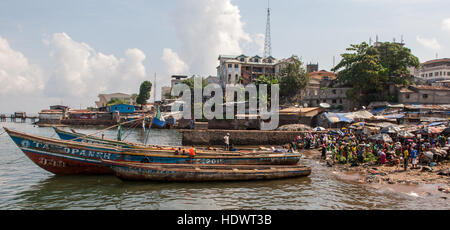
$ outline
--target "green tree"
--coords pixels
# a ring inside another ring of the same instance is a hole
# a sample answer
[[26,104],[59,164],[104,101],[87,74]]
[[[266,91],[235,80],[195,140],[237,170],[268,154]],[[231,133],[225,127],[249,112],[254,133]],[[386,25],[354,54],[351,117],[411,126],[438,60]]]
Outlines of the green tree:
[[189,78],[180,82],[183,84],[184,84],[188,85],[191,90],[195,89],[194,88],[194,78],[201,78],[202,82],[202,88],[204,88],[208,85],[207,81],[203,78],[199,77],[191,77],[193,78]]
[[[271,100],[271,85],[279,84],[279,80],[273,76],[263,76],[263,75],[253,80],[253,82],[257,88],[258,89],[259,89],[259,86],[263,84],[267,85],[267,98],[265,98],[267,102],[270,102]],[[259,90],[257,92],[258,96],[258,101],[259,99],[259,95],[260,91]],[[247,100],[247,96],[246,94],[246,98]]]
[[383,66],[387,69],[387,74],[389,77],[389,81],[395,84],[409,85],[413,77],[410,72],[409,67],[420,68],[420,63],[418,58],[412,54],[410,49],[403,46],[397,43],[386,42],[375,48],[380,52],[380,61]]
[[388,80],[387,70],[380,64],[380,56],[378,50],[364,42],[361,44],[352,46],[346,50],[352,53],[346,53],[341,55],[343,58],[339,64],[332,70],[335,71],[343,68],[338,75],[338,80],[345,85],[352,86],[351,90],[347,91],[347,96],[353,100],[362,103],[369,103],[378,99],[377,96],[383,89],[383,85],[382,83]]
[[408,85],[410,81],[411,75],[408,67],[419,67],[419,62],[418,58],[411,54],[410,50],[398,44],[386,42],[376,47],[368,45],[366,42],[356,45],[350,45],[352,47],[345,49],[350,52],[341,55],[343,60],[331,71],[339,71],[338,76],[339,82],[353,89],[347,91],[347,96],[354,101],[360,104],[368,104],[373,101],[386,100],[390,97],[388,88],[392,84],[399,84]]
[[143,105],[147,104],[147,102],[150,98],[150,94],[152,86],[152,83],[149,81],[145,81],[140,85],[140,89],[138,97],[136,99],[137,104]]
[[135,93],[131,95],[131,98],[133,102],[133,105],[137,104],[136,99],[137,101],[138,95],[139,94],[135,94]]
[[110,106],[121,104],[129,104],[129,101],[117,98],[111,98],[111,100],[107,102],[107,106],[109,107]]
[[308,86],[309,80],[308,74],[304,68],[303,69],[303,64],[301,60],[297,56],[293,55],[290,59],[285,68],[281,69],[280,82],[280,96],[284,98],[288,98],[297,95],[300,91]]

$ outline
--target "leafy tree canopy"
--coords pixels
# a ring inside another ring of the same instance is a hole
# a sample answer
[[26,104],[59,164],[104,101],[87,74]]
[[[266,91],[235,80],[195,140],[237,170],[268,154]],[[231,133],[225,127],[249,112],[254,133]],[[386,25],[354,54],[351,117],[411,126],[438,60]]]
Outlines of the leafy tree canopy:
[[152,86],[152,83],[149,81],[145,81],[140,85],[140,89],[138,97],[136,99],[137,104],[143,105],[148,103],[147,102],[150,98],[150,94]]
[[191,90],[194,89],[194,79],[197,78],[201,78],[202,84],[202,88],[204,88],[208,85],[207,81],[203,78],[196,76],[195,77],[189,78],[182,81],[180,82],[183,84],[184,84],[188,85]]
[[281,72],[280,83],[280,97],[291,97],[296,95],[301,91],[299,90],[305,89],[308,85],[309,81],[309,77],[307,72],[303,67],[303,63],[297,56],[293,55],[290,59],[285,68],[283,68]]
[[110,106],[121,104],[130,104],[130,102],[129,101],[117,98],[111,98],[111,100],[107,102],[107,106],[109,107]]
[[365,42],[346,48],[349,52],[341,55],[343,60],[331,71],[340,71],[338,74],[338,81],[353,88],[346,93],[348,97],[353,100],[363,104],[368,104],[373,101],[384,100],[388,97],[387,90],[391,84],[401,84],[406,85],[410,84],[411,74],[408,67],[419,67],[419,62],[418,58],[411,54],[411,50],[396,43],[392,43],[386,42],[377,47],[369,45]]

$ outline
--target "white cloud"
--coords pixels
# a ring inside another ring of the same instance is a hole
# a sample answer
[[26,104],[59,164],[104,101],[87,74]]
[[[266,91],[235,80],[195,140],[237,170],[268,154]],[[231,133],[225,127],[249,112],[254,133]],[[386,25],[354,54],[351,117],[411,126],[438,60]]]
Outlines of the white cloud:
[[28,95],[36,93],[43,89],[44,85],[43,74],[41,69],[39,66],[31,64],[25,56],[20,52],[13,50],[6,39],[0,37],[0,95]]
[[187,64],[182,60],[181,59],[178,54],[171,49],[169,48],[165,48],[164,50],[163,48],[163,53],[161,59],[164,63],[166,67],[166,70],[169,75],[179,75],[188,74],[189,70],[189,68]]
[[249,34],[244,31],[244,24],[241,20],[240,10],[237,6],[232,4],[230,0],[198,0],[194,1],[186,0],[181,0],[180,8],[172,16],[172,21],[181,45],[181,56],[189,66],[191,71],[203,75],[215,75],[218,63],[217,59],[220,54],[225,54],[238,55],[243,53],[241,44],[247,42],[251,42],[252,40]]
[[416,39],[421,45],[429,49],[435,50],[436,51],[441,49],[441,45],[439,43],[436,38],[430,38],[432,39],[424,38],[417,36]]
[[117,58],[113,55],[108,55],[98,52],[87,44],[72,40],[66,33],[55,33],[52,38],[48,43],[51,48],[51,56],[54,66],[52,73],[45,87],[45,94],[50,97],[77,99],[84,102],[90,101],[93,106],[98,94],[119,92],[130,93],[138,93],[140,83],[146,78],[147,74],[143,62],[147,56],[139,49],[130,49],[126,50],[124,58]]
[[447,31],[450,32],[450,18],[447,18],[443,20],[442,23],[442,29]]
[[260,33],[255,35],[254,36],[254,41],[258,48],[258,52],[260,52],[263,56],[265,45],[265,35]]

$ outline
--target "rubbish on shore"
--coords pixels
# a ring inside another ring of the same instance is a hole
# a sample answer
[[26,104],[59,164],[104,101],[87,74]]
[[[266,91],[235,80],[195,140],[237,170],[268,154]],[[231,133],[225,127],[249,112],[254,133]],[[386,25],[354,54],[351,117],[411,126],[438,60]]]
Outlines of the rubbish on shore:
[[446,188],[439,186],[438,188],[438,192],[439,191],[446,193],[450,193],[450,187],[444,187]]
[[450,176],[450,169],[442,169],[444,170],[440,170],[438,173],[438,175],[449,176]]
[[428,166],[424,166],[424,168],[423,166],[421,171],[423,172],[428,171],[426,172],[431,172],[434,170],[432,168]]

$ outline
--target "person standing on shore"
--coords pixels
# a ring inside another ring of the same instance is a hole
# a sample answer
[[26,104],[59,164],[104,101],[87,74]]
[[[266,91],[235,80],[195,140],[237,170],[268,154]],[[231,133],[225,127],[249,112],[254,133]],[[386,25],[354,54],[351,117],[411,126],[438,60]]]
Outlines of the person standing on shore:
[[418,154],[418,150],[416,150],[415,148],[411,151],[412,167],[414,170],[417,166],[417,160]]
[[229,151],[230,145],[230,135],[228,132],[227,135],[224,136],[225,150],[228,151]]
[[326,159],[326,150],[327,152],[326,148],[326,144],[323,144],[322,147],[322,153],[321,157],[322,159]]
[[408,167],[409,157],[409,153],[408,148],[405,148],[403,156],[404,164],[404,170],[407,171]]

